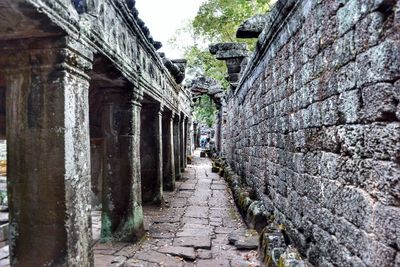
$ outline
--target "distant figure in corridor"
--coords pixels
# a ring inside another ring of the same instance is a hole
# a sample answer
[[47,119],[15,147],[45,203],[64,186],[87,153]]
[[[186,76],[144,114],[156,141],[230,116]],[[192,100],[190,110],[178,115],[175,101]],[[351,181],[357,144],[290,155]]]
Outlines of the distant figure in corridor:
[[206,145],[206,140],[203,136],[203,139],[202,137],[200,141],[201,147],[201,149],[205,149]]

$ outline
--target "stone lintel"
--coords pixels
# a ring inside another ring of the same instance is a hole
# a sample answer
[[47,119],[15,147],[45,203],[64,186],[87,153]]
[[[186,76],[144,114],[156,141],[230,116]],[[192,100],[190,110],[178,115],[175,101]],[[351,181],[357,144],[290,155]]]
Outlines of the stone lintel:
[[217,44],[211,45],[209,46],[209,50],[211,54],[215,55],[218,60],[224,60],[234,58],[240,58],[248,56],[247,44],[243,43],[219,43]]
[[244,21],[239,27],[237,31],[236,36],[238,38],[256,38],[260,35],[264,28],[266,24],[267,19],[265,15],[256,15]]

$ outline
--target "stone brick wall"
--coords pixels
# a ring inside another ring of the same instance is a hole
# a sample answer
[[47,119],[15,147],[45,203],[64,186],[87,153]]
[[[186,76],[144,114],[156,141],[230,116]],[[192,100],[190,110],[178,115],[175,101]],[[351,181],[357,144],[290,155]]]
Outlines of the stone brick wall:
[[257,197],[274,216],[277,222],[283,224],[292,242],[309,261],[318,266],[400,266],[400,187],[399,183],[400,169],[400,2],[395,0],[326,0],[322,1],[308,0],[297,1],[285,0],[278,2],[268,16],[268,22],[259,40],[256,51],[249,63],[236,91],[228,97],[222,122],[222,150],[234,170],[245,179],[246,183],[254,188]]

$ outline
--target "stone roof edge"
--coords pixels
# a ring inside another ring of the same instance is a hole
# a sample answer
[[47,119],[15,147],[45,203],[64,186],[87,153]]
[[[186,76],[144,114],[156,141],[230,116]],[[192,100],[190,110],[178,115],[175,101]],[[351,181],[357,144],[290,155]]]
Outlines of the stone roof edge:
[[[129,9],[138,11],[134,4],[130,8],[126,0],[121,2],[117,2],[121,11],[122,11],[124,16],[127,21],[131,23],[131,26],[133,26],[135,31],[140,35],[137,36],[141,40],[144,45],[144,49],[147,49],[147,52],[151,54],[155,63],[159,65],[159,67],[164,73],[166,77],[174,88],[176,92],[183,91],[183,86],[177,83],[171,74],[163,63],[160,56],[158,55],[156,50],[151,43],[144,33],[138,22],[134,17],[132,13]],[[143,23],[146,23],[143,21],[142,19]]]
[[260,64],[264,56],[268,51],[271,45],[278,35],[287,18],[289,17],[291,13],[302,0],[278,0],[272,8],[266,15],[267,21],[263,31],[260,35],[254,52],[250,59],[248,64],[239,82],[238,86],[233,95],[239,98],[240,103],[243,103],[245,97],[253,82],[258,76],[255,71]]

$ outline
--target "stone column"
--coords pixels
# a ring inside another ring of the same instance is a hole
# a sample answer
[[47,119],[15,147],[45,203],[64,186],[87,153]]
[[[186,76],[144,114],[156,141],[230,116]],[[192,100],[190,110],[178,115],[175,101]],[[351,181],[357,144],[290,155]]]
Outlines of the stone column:
[[181,113],[180,122],[180,164],[181,172],[184,172],[185,170],[186,165],[185,164],[185,143],[186,145],[185,136],[186,138],[185,129],[185,119],[183,115]]
[[191,125],[189,122],[189,118],[186,118],[185,121],[185,150],[184,148],[185,156],[185,169],[187,166],[187,158],[190,154],[191,156],[191,140],[190,136],[191,134],[191,130],[192,130],[190,126]]
[[215,126],[215,146],[218,153],[222,152],[221,151],[221,135],[222,117],[222,111],[221,107],[219,107],[217,115],[217,118]]
[[5,73],[7,92],[6,99],[7,157],[8,171],[7,184],[9,204],[10,250],[11,266],[93,266],[90,194],[91,187],[90,176],[90,154],[88,100],[89,79],[87,72],[92,66],[92,55],[86,47],[66,37],[29,39],[0,43],[0,70]]
[[163,139],[162,137],[163,145],[163,186],[165,190],[173,191],[175,188],[175,175],[174,152],[174,146],[173,123],[173,116],[172,112],[165,112],[163,118]]
[[193,125],[193,148],[194,150],[200,146],[199,136],[198,132],[199,134],[198,122],[194,122]]
[[103,176],[102,219],[101,238],[103,242],[114,240],[126,242],[134,242],[139,240],[144,234],[143,221],[143,215],[141,201],[140,172],[139,158],[140,122],[140,94],[136,92],[131,92],[127,89],[104,89],[105,93],[102,116],[102,128],[104,144],[103,157],[103,165],[104,167]]
[[181,168],[180,166],[181,162],[180,149],[181,145],[180,138],[180,119],[178,114],[175,114],[173,120],[173,128],[174,146],[174,150],[175,176],[176,180],[179,180],[181,177]]
[[162,112],[163,108],[158,104],[143,104],[142,108],[143,108],[141,116],[141,127],[142,133],[140,146],[141,148],[142,194],[144,202],[160,205],[163,201],[163,167],[162,162],[163,158],[162,153]]
[[162,147],[163,149],[162,136],[163,135],[162,128],[162,121],[163,107],[164,106],[160,105],[157,109],[156,118],[156,144],[157,166],[157,178],[156,176],[157,182],[157,195],[154,202],[157,204],[162,204],[163,202],[163,152]]

